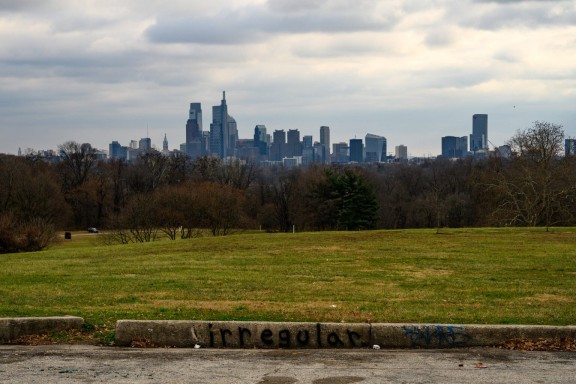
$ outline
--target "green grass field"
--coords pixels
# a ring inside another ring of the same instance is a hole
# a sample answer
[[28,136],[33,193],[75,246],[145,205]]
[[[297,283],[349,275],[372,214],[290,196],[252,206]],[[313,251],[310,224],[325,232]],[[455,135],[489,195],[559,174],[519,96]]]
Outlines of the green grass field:
[[420,230],[276,234],[258,233],[128,245],[106,246],[99,240],[102,235],[73,234],[72,240],[63,241],[44,252],[0,255],[0,317],[75,315],[98,327],[112,324],[118,319],[267,320],[276,321],[385,322],[536,324],[564,325],[576,323],[576,228],[553,228],[550,232],[540,229],[485,229],[443,230],[437,235],[434,230]]

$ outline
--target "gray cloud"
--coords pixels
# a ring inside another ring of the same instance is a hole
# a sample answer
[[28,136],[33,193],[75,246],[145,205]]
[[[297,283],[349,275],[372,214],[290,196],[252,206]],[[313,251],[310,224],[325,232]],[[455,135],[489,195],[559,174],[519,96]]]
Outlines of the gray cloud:
[[31,10],[35,10],[44,9],[57,5],[58,0],[0,0],[0,13],[5,12],[19,12]]
[[80,50],[74,51],[74,47],[70,47],[42,53],[33,56],[31,52],[26,52],[16,56],[7,57],[0,60],[0,68],[4,74],[21,77],[43,77],[59,77],[89,82],[114,83],[133,80],[140,73],[133,68],[145,65],[148,59],[144,52],[132,51],[126,51],[115,54],[88,53]]
[[519,60],[518,55],[507,51],[505,52],[498,52],[493,56],[495,60],[497,60],[506,63],[517,63],[521,61]]
[[[272,12],[261,6],[256,6],[234,11],[226,11],[213,16],[195,16],[176,18],[158,18],[156,23],[147,30],[146,35],[154,43],[176,43],[229,44],[261,41],[274,34],[335,33],[346,33],[364,31],[381,31],[388,30],[394,26],[398,18],[392,13],[376,15],[363,13],[356,11],[346,12],[341,10],[336,12],[310,12],[302,13],[286,12],[282,13]],[[317,7],[319,3],[326,4],[325,0],[306,5],[312,8]],[[296,9],[304,6],[302,2]]]
[[414,88],[429,89],[446,89],[446,88],[463,90],[486,82],[494,78],[493,72],[489,69],[477,69],[457,67],[443,67],[445,68],[416,71],[411,74],[411,81],[414,85]]
[[379,2],[376,0],[268,0],[267,4],[270,9],[276,12],[306,12],[322,10],[323,11],[333,11],[351,13],[366,10],[374,9]]
[[251,25],[248,19],[240,18],[235,18],[230,15],[222,15],[219,17],[203,17],[163,18],[157,19],[155,24],[147,29],[146,34],[147,38],[152,42],[157,43],[189,43],[212,44],[230,44],[254,42],[262,40],[262,31],[258,30],[256,25]]
[[59,14],[51,21],[51,28],[54,32],[61,33],[65,33],[85,31],[91,31],[104,29],[112,26],[117,23],[115,20],[107,18],[82,16],[71,14]]
[[307,58],[335,58],[348,57],[352,59],[363,57],[363,56],[376,54],[381,55],[385,54],[388,55],[393,53],[389,48],[380,43],[376,43],[368,38],[364,39],[357,39],[350,41],[331,40],[327,42],[318,44],[317,43],[299,44],[293,47],[292,53],[298,57]]
[[539,2],[551,4],[552,3],[558,3],[562,2],[571,1],[572,0],[473,0],[474,2],[481,3],[498,3],[502,4],[515,3],[534,3]]
[[498,7],[491,7],[483,9],[478,9],[474,12],[462,18],[457,16],[462,26],[472,27],[489,30],[521,26],[535,28],[545,26],[552,26],[556,25],[560,26],[576,24],[576,3],[562,0],[556,1],[522,1],[505,0],[498,1],[476,0],[476,2],[502,4]]
[[327,0],[268,0],[267,4],[271,10],[278,12],[298,12],[316,10],[327,4]]
[[425,42],[428,46],[435,47],[439,47],[448,46],[452,44],[456,39],[455,33],[451,30],[447,28],[440,28],[430,31],[426,37]]

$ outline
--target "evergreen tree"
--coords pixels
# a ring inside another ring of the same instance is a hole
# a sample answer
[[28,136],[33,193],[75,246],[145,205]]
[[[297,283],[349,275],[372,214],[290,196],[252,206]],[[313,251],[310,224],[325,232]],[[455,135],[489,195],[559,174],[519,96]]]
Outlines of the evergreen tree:
[[325,174],[326,178],[325,182],[319,183],[313,192],[313,198],[317,201],[316,211],[319,216],[316,222],[324,229],[349,230],[362,230],[374,228],[377,220],[378,204],[375,194],[371,186],[367,182],[365,178],[352,170],[348,169],[341,172],[337,172],[333,170],[328,170]]

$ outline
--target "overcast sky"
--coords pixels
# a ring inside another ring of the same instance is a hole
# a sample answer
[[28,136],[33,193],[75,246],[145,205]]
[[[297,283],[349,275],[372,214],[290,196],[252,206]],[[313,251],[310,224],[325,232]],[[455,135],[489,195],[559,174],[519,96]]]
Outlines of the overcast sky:
[[501,145],[517,131],[541,120],[563,125],[567,136],[576,136],[576,0],[381,0],[0,0],[0,152],[17,154],[18,148],[51,149],[68,140],[88,143],[105,150],[113,139],[124,145],[148,135],[159,149],[166,132],[171,150],[185,141],[185,127],[190,102],[202,102],[205,130],[209,130],[212,105],[218,105],[225,89],[230,114],[237,120],[240,138],[252,138],[255,124],[265,124],[269,131],[295,129],[319,141],[319,126],[329,125],[333,144],[371,133],[387,137],[389,153],[399,144],[407,145],[410,156],[439,155],[442,135],[466,136],[471,133],[473,113],[488,113],[489,139],[492,145]]

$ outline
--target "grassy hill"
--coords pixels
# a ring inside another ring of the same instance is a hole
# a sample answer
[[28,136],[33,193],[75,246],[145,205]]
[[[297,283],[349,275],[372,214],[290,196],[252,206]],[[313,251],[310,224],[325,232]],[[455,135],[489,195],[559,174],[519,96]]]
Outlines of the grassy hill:
[[106,246],[99,240],[102,235],[73,234],[73,238],[42,252],[0,255],[0,317],[25,316],[76,315],[97,326],[109,325],[121,318],[140,319],[254,320],[289,321],[471,323],[501,323],[566,325],[576,323],[576,228],[553,228],[550,233],[542,229],[517,229],[444,229],[439,235],[433,230],[418,230],[276,234],[258,233],[128,245]]

